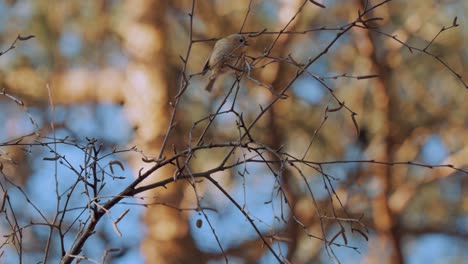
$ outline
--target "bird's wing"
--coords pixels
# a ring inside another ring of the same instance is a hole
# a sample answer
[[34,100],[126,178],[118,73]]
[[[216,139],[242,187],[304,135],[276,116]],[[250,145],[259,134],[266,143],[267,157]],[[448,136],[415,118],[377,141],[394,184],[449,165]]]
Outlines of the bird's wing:
[[210,67],[209,63],[212,53],[213,52],[211,52],[206,61],[206,63],[205,63],[202,71],[204,75],[209,69],[210,71]]

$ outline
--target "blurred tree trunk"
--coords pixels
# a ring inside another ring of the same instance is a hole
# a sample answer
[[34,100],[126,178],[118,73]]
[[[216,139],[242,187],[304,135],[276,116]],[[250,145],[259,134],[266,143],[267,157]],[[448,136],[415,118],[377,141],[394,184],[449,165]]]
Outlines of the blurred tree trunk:
[[[128,69],[128,79],[129,85],[125,89],[125,102],[129,115],[137,129],[134,142],[146,155],[158,156],[169,121],[172,108],[169,107],[170,89],[174,90],[177,85],[175,74],[168,71],[170,49],[167,41],[169,32],[166,20],[169,5],[168,1],[151,0],[137,1],[130,0],[125,3],[129,19],[123,26],[122,33],[124,44],[128,51],[134,58]],[[199,259],[199,254],[189,233],[188,216],[167,206],[156,205],[148,207],[144,220],[147,227],[147,235],[142,244],[142,251],[147,263],[193,263],[194,259]],[[145,203],[162,202],[178,207],[184,198],[182,185],[172,184],[162,191],[158,190],[148,191],[142,195],[146,197],[157,197],[153,199],[145,199]],[[144,182],[148,183],[169,177],[174,173],[166,166]],[[134,157],[134,164],[136,171],[141,168],[141,160]]]
[[[395,90],[396,85],[392,82],[392,78],[389,74],[392,70],[388,62],[386,61],[387,55],[381,56],[377,56],[378,47],[383,46],[378,44],[372,39],[368,30],[357,31],[356,35],[359,42],[365,42],[367,48],[360,50],[362,56],[367,58],[371,64],[371,72],[378,74],[380,77],[372,82],[371,99],[372,111],[369,111],[369,119],[376,122],[369,122],[368,126],[377,136],[373,140],[374,144],[370,146],[377,160],[390,163],[394,161],[394,154],[397,149],[398,136],[396,132],[398,124],[394,117],[398,110],[398,102],[399,98]],[[373,224],[377,233],[378,243],[370,248],[369,252],[370,258],[370,263],[403,264],[403,259],[400,234],[398,230],[397,217],[390,208],[389,204],[389,200],[392,190],[392,177],[394,174],[394,167],[390,166],[384,166],[374,165],[370,167],[371,175],[375,175],[377,183],[376,195],[372,199],[371,205],[373,214]],[[363,10],[362,1],[357,1],[359,4],[359,10]]]
[[[267,120],[267,128],[262,132],[269,131],[264,136],[265,142],[272,150],[279,150],[287,141],[287,127],[284,127],[285,123],[283,117],[287,115],[288,111],[292,108],[293,100],[280,100],[272,106],[271,110],[267,112],[266,118]],[[297,69],[286,63],[279,62],[277,67],[273,67],[266,76],[272,79],[267,79],[267,83],[271,83],[274,90],[278,93],[289,84]],[[280,163],[275,163],[270,165],[273,170],[282,173],[277,175],[281,184],[281,188],[286,198],[281,201],[287,201],[294,215],[296,214],[295,210],[297,201],[299,197],[293,190],[294,181],[292,178],[292,172],[287,167],[281,172]],[[286,259],[291,261],[297,252],[299,239],[301,235],[301,230],[293,219],[289,218],[283,234],[279,236],[285,236],[288,242],[288,251]],[[273,50],[275,56],[283,58],[287,57],[290,52],[290,46],[293,41],[293,35],[283,35],[278,41]],[[278,16],[280,16],[281,12],[290,13],[286,11],[296,11],[301,2],[284,2],[278,10]],[[294,30],[298,24],[299,20],[295,19],[287,28],[289,30]],[[269,159],[274,160],[278,158],[274,155],[270,155]],[[270,100],[274,99],[277,95],[269,94]],[[292,94],[292,88],[290,88],[288,94]],[[282,24],[286,24],[287,21],[281,21]],[[282,17],[289,20],[291,17]],[[265,89],[260,87],[257,89]]]

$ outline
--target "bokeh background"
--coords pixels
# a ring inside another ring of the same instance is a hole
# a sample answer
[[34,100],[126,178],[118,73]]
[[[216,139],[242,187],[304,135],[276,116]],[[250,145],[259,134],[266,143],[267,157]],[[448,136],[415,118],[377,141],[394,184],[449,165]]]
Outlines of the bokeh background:
[[[330,78],[325,80],[336,96],[358,115],[356,119],[361,131],[359,137],[348,111],[331,112],[322,127],[326,107],[337,107],[332,94],[310,75],[302,75],[288,92],[289,98],[276,103],[253,132],[260,141],[274,148],[282,146],[294,155],[301,157],[320,126],[306,159],[313,161],[338,161],[322,168],[336,179],[333,185],[344,207],[355,218],[361,217],[369,231],[369,241],[359,234],[349,234],[349,244],[359,249],[335,248],[336,258],[345,263],[468,263],[468,123],[467,90],[462,82],[432,56],[409,49],[390,37],[368,30],[355,28],[342,37],[326,55],[309,67],[309,73],[325,78],[345,74],[351,76],[379,74],[379,78],[358,80],[354,78]],[[0,96],[0,143],[27,135],[30,143],[38,136],[70,137],[80,142],[96,137],[106,149],[138,147],[138,151],[112,156],[124,163],[123,180],[109,182],[105,194],[114,195],[133,179],[140,169],[151,165],[142,162],[140,153],[157,156],[172,110],[169,104],[178,92],[184,56],[189,44],[189,16],[192,0],[73,0],[61,1],[39,0],[2,0],[0,4],[0,49],[6,51],[17,35],[35,35],[33,39],[17,43],[16,48],[0,57],[0,87],[26,104],[22,107],[6,96]],[[193,210],[179,210],[159,204],[143,207],[134,200],[116,207],[112,214],[115,219],[128,207],[132,211],[119,223],[123,237],[117,236],[108,221],[101,224],[96,235],[85,246],[83,254],[99,261],[107,248],[121,248],[120,252],[110,256],[111,263],[221,263],[225,261],[209,225],[195,226],[200,214]],[[429,47],[428,52],[441,57],[450,68],[468,80],[468,27],[467,20],[468,2],[461,0],[391,1],[375,10],[372,15],[384,18],[376,23],[376,29],[422,50],[444,26],[449,27],[456,16],[460,26],[443,32]],[[283,242],[273,243],[275,249],[294,263],[332,263],[320,240],[309,237],[295,221],[278,222],[280,201],[270,204],[275,181],[267,167],[250,165],[248,174],[241,178],[236,170],[220,173],[217,177],[240,203],[245,204],[263,232],[282,230]],[[300,0],[250,0],[195,0],[193,39],[219,38],[239,31],[250,3],[250,11],[243,32],[280,31],[304,1]],[[287,29],[293,31],[327,28],[302,34],[284,34],[271,53],[277,57],[291,56],[300,63],[321,52],[337,33],[334,29],[354,20],[366,1],[327,1],[325,10],[309,2]],[[6,176],[21,187],[47,217],[52,217],[56,204],[51,171],[56,171],[65,186],[73,175],[68,168],[42,159],[50,153],[42,147],[6,147],[0,144],[0,159]],[[231,263],[275,263],[273,259],[244,218],[222,194],[205,186],[201,188],[204,206],[217,209],[207,213]],[[203,90],[203,78],[194,77],[181,99],[176,128],[169,141],[182,149],[188,143],[188,132],[194,122],[215,111],[234,79],[228,76],[217,83],[217,92],[212,95]],[[287,220],[294,213],[311,233],[320,235],[320,223],[304,183],[299,180],[285,180],[294,212],[285,212]],[[250,120],[260,112],[259,106],[274,98],[270,91],[244,79],[235,107]],[[185,184],[179,183],[144,195],[155,198],[151,202],[169,204],[179,208],[195,208],[193,189]],[[48,234],[48,228],[33,227],[24,231],[28,239],[23,249],[23,263],[35,263],[43,259],[44,242]],[[254,73],[257,79],[281,89],[294,74],[294,68],[275,63]],[[234,118],[228,115],[217,119],[207,134],[218,142],[236,139],[237,131]],[[342,210],[338,204],[331,204],[319,173],[303,168],[320,208]],[[214,41],[194,42],[187,66],[187,73],[197,73],[201,70]],[[23,224],[39,218],[30,205],[15,188],[8,191]],[[219,164],[219,152],[213,151],[199,156],[191,163],[192,169],[202,171]],[[250,40],[247,55],[259,56],[277,35],[263,34]],[[72,146],[60,146],[59,151],[79,167],[83,153]],[[16,247],[8,244],[2,246],[1,262],[14,263],[19,261]],[[465,171],[407,165],[407,161],[424,164],[451,164]],[[393,166],[368,162],[338,162],[346,160],[372,160],[403,163]],[[337,230],[336,222],[324,222],[329,239]],[[150,181],[170,177],[173,171],[161,169]],[[58,263],[61,252],[57,249],[50,252],[49,263]],[[2,233],[9,233],[8,225],[2,221]],[[297,179],[290,171],[286,179]],[[84,197],[77,194],[77,203]]]

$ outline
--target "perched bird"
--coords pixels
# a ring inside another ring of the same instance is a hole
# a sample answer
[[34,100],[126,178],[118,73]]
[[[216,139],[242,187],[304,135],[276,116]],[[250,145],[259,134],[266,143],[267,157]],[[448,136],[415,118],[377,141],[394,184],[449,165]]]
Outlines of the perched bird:
[[243,48],[248,44],[244,36],[240,34],[233,34],[221,39],[216,42],[213,49],[204,66],[203,71],[205,73],[210,70],[209,80],[205,88],[207,91],[211,92],[214,83],[217,77],[222,73],[224,73],[236,66],[235,64],[239,62],[239,57],[243,51]]

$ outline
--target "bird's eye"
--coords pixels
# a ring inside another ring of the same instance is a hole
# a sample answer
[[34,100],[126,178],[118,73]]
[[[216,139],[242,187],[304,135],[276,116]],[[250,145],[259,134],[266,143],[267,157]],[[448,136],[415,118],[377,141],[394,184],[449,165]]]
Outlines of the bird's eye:
[[240,40],[239,38],[239,42],[242,43],[245,41],[245,40],[241,38]]

